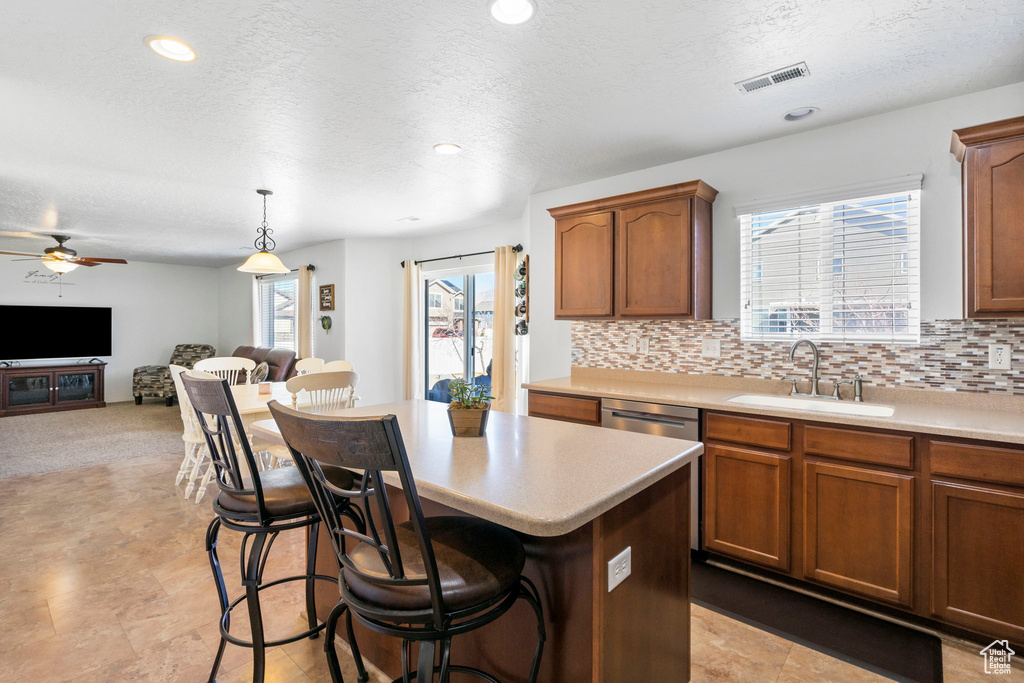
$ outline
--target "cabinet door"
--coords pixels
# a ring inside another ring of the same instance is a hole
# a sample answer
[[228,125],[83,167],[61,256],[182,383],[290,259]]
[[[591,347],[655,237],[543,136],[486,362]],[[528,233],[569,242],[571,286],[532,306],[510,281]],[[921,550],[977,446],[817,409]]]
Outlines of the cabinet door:
[[6,374],[7,390],[7,404],[6,409],[10,412],[16,412],[20,410],[30,411],[52,405],[53,401],[53,374],[49,372],[19,372]]
[[693,285],[692,280],[693,258],[693,240],[689,198],[681,198],[628,207],[618,211],[617,246],[617,276],[616,289],[618,314],[624,316],[688,316],[693,314]]
[[969,317],[996,317],[1007,314],[1024,315],[1024,235],[1024,139],[1018,139],[970,149],[964,170],[966,187],[966,234],[967,305]]
[[1024,642],[1024,500],[1024,496],[996,490],[933,481],[933,586],[932,611],[946,620],[1017,642]]
[[95,401],[97,397],[97,374],[95,370],[87,370],[83,371],[55,372],[55,386],[54,393],[56,405],[72,404],[77,402],[90,401]]
[[556,221],[555,248],[555,318],[591,317],[612,316],[614,312],[613,288],[614,276],[614,236],[613,213],[609,211],[559,219]]
[[914,477],[910,476],[811,461],[804,464],[804,573],[808,578],[861,594],[910,606],[912,599],[914,495]]
[[710,445],[706,449],[705,506],[705,545],[707,549],[771,567],[788,571],[790,562],[790,457],[741,449]]

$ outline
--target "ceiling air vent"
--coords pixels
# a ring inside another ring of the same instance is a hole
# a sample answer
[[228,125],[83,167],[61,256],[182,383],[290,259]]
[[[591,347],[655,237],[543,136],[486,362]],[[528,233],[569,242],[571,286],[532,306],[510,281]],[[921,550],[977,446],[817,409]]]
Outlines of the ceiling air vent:
[[809,70],[805,62],[800,63],[777,70],[735,83],[736,87],[742,92],[751,92],[796,79],[809,76]]

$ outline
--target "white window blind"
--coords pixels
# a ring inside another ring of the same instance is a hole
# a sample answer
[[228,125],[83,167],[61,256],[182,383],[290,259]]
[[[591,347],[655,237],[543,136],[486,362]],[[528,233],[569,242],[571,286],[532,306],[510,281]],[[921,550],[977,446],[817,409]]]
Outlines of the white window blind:
[[298,308],[297,304],[298,292],[298,279],[296,273],[278,276],[264,276],[257,278],[258,304],[258,319],[256,323],[256,336],[259,346],[285,348],[297,352]]
[[917,343],[920,337],[920,189],[741,214],[741,338],[751,340],[808,338],[825,341]]

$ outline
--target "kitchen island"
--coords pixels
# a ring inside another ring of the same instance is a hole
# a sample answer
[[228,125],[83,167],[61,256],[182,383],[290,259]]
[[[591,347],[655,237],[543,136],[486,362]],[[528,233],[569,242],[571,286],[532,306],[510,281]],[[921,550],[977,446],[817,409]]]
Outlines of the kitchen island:
[[[485,438],[452,438],[444,403],[408,401],[338,411],[337,415],[360,416],[396,414],[426,515],[470,514],[515,530],[524,541],[528,558],[525,573],[537,584],[542,596],[548,636],[539,680],[554,683],[642,680],[689,680],[689,500],[691,464],[704,448],[700,443],[501,413],[491,413]],[[483,668],[504,681],[525,681],[536,636],[534,615],[526,604],[518,604],[498,621],[453,641],[454,662]],[[359,628],[356,633],[363,656],[391,676],[400,676],[400,642]],[[608,592],[608,562],[628,547],[632,550],[631,574],[613,590]],[[324,585],[318,591],[318,609],[322,619],[338,599],[337,587]],[[274,421],[254,422],[252,431],[263,438],[281,440]],[[321,572],[336,572],[335,560],[323,551],[317,563]],[[324,536],[320,548],[331,547]],[[397,486],[397,475],[386,483]],[[399,509],[395,519],[406,518]]]

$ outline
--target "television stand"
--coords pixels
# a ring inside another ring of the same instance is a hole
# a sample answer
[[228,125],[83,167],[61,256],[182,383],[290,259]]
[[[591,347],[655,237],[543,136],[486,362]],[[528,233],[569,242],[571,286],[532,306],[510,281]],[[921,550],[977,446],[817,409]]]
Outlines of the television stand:
[[24,414],[104,407],[104,371],[107,363],[75,363],[63,362],[58,364],[0,367],[0,417]]

